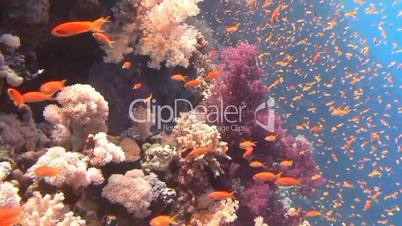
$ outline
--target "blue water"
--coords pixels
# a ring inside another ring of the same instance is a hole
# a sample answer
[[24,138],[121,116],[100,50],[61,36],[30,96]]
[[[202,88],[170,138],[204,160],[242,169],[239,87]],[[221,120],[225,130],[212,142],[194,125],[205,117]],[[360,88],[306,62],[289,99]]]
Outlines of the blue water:
[[[325,213],[332,212],[335,222],[328,221],[324,216],[308,220],[314,225],[389,225],[402,225],[402,216],[398,209],[402,200],[400,196],[401,190],[402,167],[399,163],[402,154],[397,150],[401,148],[401,92],[402,72],[396,68],[402,61],[401,33],[402,21],[397,16],[402,7],[397,1],[376,1],[375,5],[379,13],[366,15],[364,10],[371,5],[369,0],[361,5],[352,1],[273,1],[269,7],[261,9],[262,1],[257,1],[256,5],[247,7],[245,2],[208,1],[203,4],[204,18],[217,33],[213,36],[223,45],[234,45],[242,39],[259,46],[261,50],[259,61],[265,72],[268,87],[281,77],[283,82],[273,87],[268,95],[275,97],[278,110],[285,115],[285,126],[292,135],[304,135],[313,143],[316,160],[320,165],[328,184],[312,198],[309,209],[320,209]],[[270,19],[272,12],[280,4],[288,4],[287,8],[282,11],[280,17],[282,21],[272,25]],[[350,107],[350,112],[344,116],[333,116],[327,104],[333,101],[333,107]],[[311,127],[319,124],[324,127],[319,134],[312,134],[308,128],[296,130],[296,126],[307,122]],[[337,24],[322,36],[317,36],[332,18],[337,18]],[[281,67],[275,64],[278,60],[283,60],[288,53],[293,58],[288,67]],[[239,30],[231,34],[227,34],[226,27],[236,23],[241,23]],[[320,75],[321,82],[316,81],[310,90],[303,92],[302,87],[316,80],[315,75]],[[319,51],[324,53],[317,64],[311,66],[311,59]],[[370,142],[370,135],[374,132],[379,133],[381,142]],[[350,85],[351,78],[346,78],[348,72],[362,80]],[[307,39],[310,45],[306,46],[293,44],[302,39]],[[356,141],[348,148],[343,148],[345,141],[352,138]],[[366,200],[371,200],[372,207],[366,211],[362,211]],[[357,10],[356,17],[345,17],[344,12]],[[343,54],[337,55],[337,51],[353,53],[353,58],[347,59]],[[383,37],[378,27],[379,22],[383,22],[386,38]],[[379,177],[368,176],[375,168],[383,175]],[[354,188],[342,188],[340,184],[346,181],[353,184]],[[381,192],[378,203],[369,198],[377,192]],[[362,49],[367,46],[369,50],[367,56],[361,53]],[[331,133],[331,127],[339,125],[336,132]],[[312,107],[317,108],[315,113],[307,110]],[[337,155],[338,161],[333,160],[332,154]],[[376,46],[374,39],[380,40],[380,44]],[[356,98],[356,92],[363,93],[360,97]],[[299,100],[293,98],[303,93]],[[339,91],[347,94],[344,99]],[[381,119],[390,124],[384,126]],[[307,94],[313,90],[317,93]],[[302,19],[306,21],[296,22]]]

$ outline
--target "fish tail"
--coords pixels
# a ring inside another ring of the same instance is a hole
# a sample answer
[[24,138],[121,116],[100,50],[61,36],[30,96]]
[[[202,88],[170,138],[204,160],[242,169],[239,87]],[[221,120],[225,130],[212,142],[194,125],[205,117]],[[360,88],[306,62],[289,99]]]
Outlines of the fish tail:
[[178,224],[176,220],[176,219],[178,215],[177,213],[175,216],[174,214],[174,216],[170,218],[170,224],[174,224],[174,225]]
[[102,17],[94,21],[93,24],[92,31],[97,32],[104,32],[104,30],[102,30],[102,27],[104,23],[112,22],[108,19],[110,19],[110,16],[106,17]]
[[233,198],[233,197],[235,193],[235,191],[233,191],[229,193],[229,197],[232,198]]

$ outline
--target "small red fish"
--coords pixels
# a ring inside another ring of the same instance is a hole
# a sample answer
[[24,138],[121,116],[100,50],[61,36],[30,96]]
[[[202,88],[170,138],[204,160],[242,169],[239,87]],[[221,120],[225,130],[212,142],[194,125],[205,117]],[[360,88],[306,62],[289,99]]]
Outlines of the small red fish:
[[174,225],[178,223],[175,220],[175,216],[171,217],[167,215],[162,215],[152,218],[149,224],[152,226],[168,226],[172,224]]
[[50,81],[45,83],[40,86],[40,92],[44,94],[49,95],[59,91],[64,88],[66,80],[63,80],[59,81]]
[[34,173],[35,175],[40,177],[49,176],[55,176],[59,175],[59,170],[57,168],[46,166],[41,166],[36,168],[35,167]]
[[0,226],[10,226],[15,225],[19,223],[20,219],[21,208],[19,207],[11,207],[9,208],[0,208]]
[[92,32],[92,36],[98,41],[106,44],[110,47],[113,48],[112,43],[113,45],[114,41],[111,41],[109,37],[106,34],[98,32],[94,32],[93,34]]
[[201,85],[202,83],[202,81],[197,79],[189,81],[184,84],[184,87],[189,88],[193,88]]
[[109,17],[102,17],[94,21],[76,21],[63,23],[59,25],[58,25],[51,30],[51,34],[58,37],[67,37],[83,33],[90,32],[103,32],[102,27],[104,23],[109,22]]
[[40,102],[44,101],[53,100],[53,98],[52,94],[45,94],[41,92],[29,92],[22,95],[23,98],[25,103],[33,103]]
[[221,191],[216,191],[212,192],[208,194],[208,198],[214,200],[224,200],[228,198],[232,198],[234,193],[234,190],[233,192]]
[[127,61],[123,63],[122,68],[122,69],[126,69],[127,70],[131,68],[131,62]]
[[209,71],[206,77],[206,79],[211,80],[216,78],[220,75],[220,71],[218,69],[214,69],[216,70]]
[[187,157],[192,158],[196,158],[213,150],[213,147],[211,146],[207,146],[205,147],[200,147],[193,149],[189,154],[188,152]]
[[244,140],[246,141],[242,141],[239,146],[241,149],[247,149],[247,147],[251,147],[249,146],[255,147],[257,142],[249,140]]
[[242,158],[243,157],[245,159],[249,159],[253,153],[254,148],[252,147],[254,146],[248,146],[243,154]]
[[280,166],[283,167],[288,168],[286,167],[291,167],[293,164],[293,160],[284,160],[280,162]]
[[254,168],[258,168],[266,166],[265,165],[265,163],[258,161],[253,161],[251,162],[250,162],[249,166]]
[[281,177],[275,180],[275,184],[279,186],[297,186],[301,185],[301,180],[299,179],[294,178],[290,177]]
[[315,210],[311,210],[307,212],[305,216],[308,217],[315,217],[319,215],[321,215],[321,211]]
[[7,92],[9,96],[9,97],[13,102],[15,106],[20,107],[24,105],[25,104],[24,99],[21,94],[20,92],[15,89],[11,88],[9,88],[8,90],[7,88]]
[[141,88],[142,87],[142,83],[135,83],[132,88],[132,89],[137,90]]
[[187,76],[184,76],[180,74],[175,74],[171,76],[170,79],[175,81],[179,81],[186,82]]
[[272,172],[268,171],[264,172],[257,173],[253,176],[253,180],[261,182],[273,182],[279,178],[282,174],[281,172],[276,174]]
[[371,207],[371,201],[369,200],[367,200],[364,205],[363,210],[364,211],[366,211],[370,209]]

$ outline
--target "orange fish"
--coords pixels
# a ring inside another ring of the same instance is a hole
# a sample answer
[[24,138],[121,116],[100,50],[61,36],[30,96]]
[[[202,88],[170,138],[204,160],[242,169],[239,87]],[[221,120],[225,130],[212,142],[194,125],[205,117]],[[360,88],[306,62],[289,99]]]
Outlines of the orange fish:
[[234,190],[233,192],[221,191],[216,191],[212,192],[208,194],[208,198],[214,200],[224,200],[228,198],[232,198],[234,193]]
[[321,211],[315,210],[311,210],[307,212],[305,216],[308,217],[315,217],[319,215],[321,215]]
[[59,174],[59,170],[57,168],[46,166],[39,166],[41,167],[37,167],[34,171],[34,174],[37,176],[41,177],[48,176],[57,176]]
[[114,41],[111,41],[109,37],[106,34],[98,32],[94,32],[93,34],[92,32],[92,36],[98,41],[106,44],[110,47],[112,48],[112,43],[113,45]]
[[314,57],[312,61],[312,64],[316,64],[319,60],[322,53],[320,52],[318,52]]
[[215,49],[211,49],[208,53],[209,57],[211,57],[211,58],[215,56],[216,56],[217,52],[217,50]]
[[363,211],[366,211],[371,208],[371,201],[369,200],[368,199],[365,203],[364,208],[363,206]]
[[310,129],[310,133],[311,132],[315,134],[319,133],[322,129],[322,126],[320,125],[318,125],[313,127]]
[[250,158],[253,153],[253,149],[254,150],[253,146],[248,146],[243,154],[243,158],[248,159]]
[[213,147],[211,146],[207,146],[205,147],[199,147],[194,149],[189,153],[188,153],[187,157],[192,158],[196,158],[213,150]]
[[280,4],[273,12],[271,18],[271,22],[273,23],[277,22],[280,12],[281,6]]
[[175,74],[171,76],[170,79],[175,81],[179,81],[186,82],[187,76],[184,76],[180,74]]
[[40,92],[46,95],[49,95],[61,90],[62,89],[64,88],[66,80],[62,80],[60,81],[50,81],[45,83],[40,86]]
[[152,218],[149,224],[152,226],[168,226],[172,224],[177,224],[177,222],[175,220],[175,216],[171,217],[167,215],[162,215]]
[[127,61],[123,63],[122,68],[122,69],[126,69],[127,70],[131,68],[131,62]]
[[132,89],[137,90],[141,88],[142,87],[142,83],[135,83],[132,88]]
[[240,23],[236,23],[236,24],[231,25],[226,28],[226,30],[228,33],[232,33],[238,30],[240,26]]
[[39,92],[29,92],[22,95],[23,98],[25,103],[33,103],[40,102],[44,101],[53,100],[53,98],[52,94],[46,94]]
[[301,180],[299,179],[294,178],[290,177],[282,177],[275,180],[275,184],[279,186],[299,186],[301,184]]
[[20,107],[25,104],[24,99],[21,94],[20,92],[15,89],[11,88],[10,88],[6,90],[8,91],[7,92],[9,96],[9,97],[13,102],[15,106]]
[[275,174],[273,172],[268,171],[264,172],[256,173],[253,177],[254,182],[255,181],[266,182],[272,182],[278,179],[282,174],[282,172]]
[[0,208],[0,226],[9,226],[18,224],[20,219],[19,219],[21,211],[21,209],[20,207],[16,207],[12,208],[11,207],[7,208]]
[[206,77],[206,79],[211,80],[217,78],[219,76],[220,72],[218,69],[214,69],[216,70],[209,71]]
[[264,137],[265,141],[272,142],[276,141],[277,136],[274,134],[271,134],[267,135],[265,138]]
[[280,166],[283,167],[291,167],[293,164],[293,160],[284,160],[280,162]]
[[189,88],[193,88],[201,85],[202,83],[202,81],[197,79],[196,80],[192,80],[185,83],[184,86],[184,87]]
[[149,96],[144,99],[144,103],[147,103],[152,100],[153,96],[152,92]]
[[94,21],[78,21],[62,23],[63,24],[58,25],[51,30],[51,34],[58,37],[67,37],[83,33],[90,32],[103,32],[102,27],[104,23],[109,22],[109,17],[102,17]]
[[262,162],[258,161],[254,161],[250,162],[249,166],[255,168],[263,167],[266,165]]
[[310,179],[312,180],[316,180],[320,178],[321,178],[321,174],[317,173],[318,174],[314,174],[313,177],[312,175]]
[[248,149],[246,148],[251,146],[254,147],[256,146],[256,142],[250,140],[246,140],[242,142],[241,142],[239,146],[241,149]]

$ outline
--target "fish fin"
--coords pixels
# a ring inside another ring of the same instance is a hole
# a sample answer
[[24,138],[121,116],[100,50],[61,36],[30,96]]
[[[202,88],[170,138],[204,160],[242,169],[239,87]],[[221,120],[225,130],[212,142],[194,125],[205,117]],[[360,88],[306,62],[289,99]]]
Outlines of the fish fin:
[[102,17],[94,21],[93,24],[92,31],[97,32],[104,32],[104,30],[102,30],[102,27],[104,23],[112,22],[108,19],[110,19],[110,16],[106,17]]
[[67,79],[63,79],[65,80],[62,80],[62,82],[63,88],[64,86],[67,81]]
[[176,220],[176,219],[178,216],[178,214],[177,214],[170,218],[171,222],[169,223],[174,224],[178,224]]
[[278,177],[276,178],[280,178],[282,176],[283,172],[280,172],[274,176]]
[[235,191],[233,191],[229,193],[229,197],[234,198],[233,195],[234,197]]

